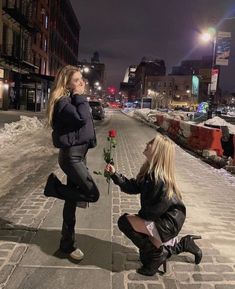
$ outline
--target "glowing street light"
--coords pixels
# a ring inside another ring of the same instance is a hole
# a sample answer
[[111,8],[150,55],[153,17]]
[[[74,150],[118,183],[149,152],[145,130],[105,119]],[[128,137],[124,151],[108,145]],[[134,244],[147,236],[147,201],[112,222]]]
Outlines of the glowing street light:
[[200,40],[205,43],[207,43],[214,40],[214,39],[216,35],[216,29],[212,27],[209,28],[205,31],[200,34]]
[[212,40],[212,36],[207,32],[204,33],[200,35],[200,40],[201,38],[202,42],[208,42]]
[[89,73],[90,71],[89,67],[84,67],[83,69],[84,73]]

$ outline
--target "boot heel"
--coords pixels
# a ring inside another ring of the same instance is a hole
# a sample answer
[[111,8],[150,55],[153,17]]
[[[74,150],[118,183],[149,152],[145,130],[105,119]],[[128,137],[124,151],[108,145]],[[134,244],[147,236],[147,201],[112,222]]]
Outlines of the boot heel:
[[202,237],[198,235],[191,235],[191,239],[194,240],[198,239],[202,239]]
[[166,259],[163,263],[163,272],[166,273],[167,269]]

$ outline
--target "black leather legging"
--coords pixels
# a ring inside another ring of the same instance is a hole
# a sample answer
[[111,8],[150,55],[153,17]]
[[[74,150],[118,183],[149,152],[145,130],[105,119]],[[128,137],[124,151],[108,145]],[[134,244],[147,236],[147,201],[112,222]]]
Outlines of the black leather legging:
[[86,155],[88,150],[86,145],[77,146],[64,149],[60,149],[59,156],[59,164],[61,168],[67,176],[67,185],[61,186],[60,190],[64,190],[64,195],[66,194],[68,197],[64,204],[63,212],[63,216],[62,237],[60,243],[60,249],[65,252],[69,253],[74,250],[75,231],[76,215],[76,206],[77,202],[83,200],[89,202],[96,202],[99,198],[99,191],[97,187],[86,166]]

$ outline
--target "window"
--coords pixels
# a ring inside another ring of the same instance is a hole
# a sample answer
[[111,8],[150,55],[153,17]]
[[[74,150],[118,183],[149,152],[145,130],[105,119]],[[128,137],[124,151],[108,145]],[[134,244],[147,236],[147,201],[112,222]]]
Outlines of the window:
[[48,29],[48,16],[46,14],[45,19],[45,28]]
[[42,58],[41,63],[42,64],[41,67],[41,74],[45,74],[46,64],[45,60],[46,59]]
[[48,39],[44,38],[44,47],[43,48],[46,53],[47,51],[47,40]]

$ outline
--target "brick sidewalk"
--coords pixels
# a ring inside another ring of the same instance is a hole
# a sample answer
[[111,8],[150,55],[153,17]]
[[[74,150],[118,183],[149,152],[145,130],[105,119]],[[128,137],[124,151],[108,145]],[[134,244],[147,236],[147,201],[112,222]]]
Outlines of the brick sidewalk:
[[[23,289],[49,289],[40,281],[44,280],[45,284],[58,284],[64,289],[63,280],[75,280],[66,287],[74,289],[95,289],[94,284],[107,284],[103,288],[118,289],[235,289],[235,224],[235,200],[234,187],[215,170],[177,147],[176,167],[177,171],[177,179],[182,189],[184,201],[187,207],[187,220],[180,235],[191,233],[202,235],[202,240],[198,241],[203,251],[203,258],[200,265],[194,265],[192,255],[186,253],[172,257],[168,263],[166,274],[147,277],[136,274],[135,269],[140,266],[138,259],[137,249],[121,234],[117,227],[117,218],[125,212],[136,213],[139,208],[139,198],[122,193],[117,186],[112,185],[112,195],[107,196],[106,182],[100,177],[96,177],[102,196],[101,200],[90,209],[79,212],[78,236],[83,243],[79,243],[87,253],[83,263],[77,265],[57,258],[52,255],[58,243],[61,226],[61,220],[54,219],[63,204],[56,202],[52,199],[44,198],[42,194],[44,183],[32,191],[28,190],[17,197],[9,194],[1,199],[0,216],[0,288]],[[117,140],[118,144],[115,153],[115,162],[117,170],[129,177],[136,176],[144,158],[142,154],[146,142],[156,134],[155,130],[130,118],[124,116],[118,112],[112,115],[110,120],[98,129],[99,147],[91,152],[88,162],[93,169],[99,169],[103,167],[102,150],[107,131],[111,128],[115,128],[118,132]],[[112,271],[109,267],[108,263],[111,257],[105,256],[105,265],[99,258],[109,253],[112,246]],[[45,243],[41,249],[38,245],[47,236],[50,247],[45,253]],[[110,223],[103,215],[112,216],[111,228]],[[87,280],[83,278],[84,274],[94,280]],[[112,243],[110,243],[109,234],[110,228],[112,237]],[[41,280],[34,279],[40,274]],[[105,227],[100,221],[106,222]],[[80,277],[84,283],[79,283]],[[104,251],[98,252],[102,247]],[[32,237],[34,241],[30,244]],[[62,280],[57,278],[63,276]],[[63,178],[62,174],[58,177]]]
[[[50,198],[46,198],[41,194],[45,183],[43,183],[31,192],[27,193],[19,194],[17,196],[13,194],[4,196],[1,198],[0,217],[0,288],[4,287],[11,276],[14,270],[24,254],[25,254],[30,242],[36,234],[40,226],[54,204],[55,199]],[[62,177],[60,170],[56,173]]]
[[[188,253],[183,253],[170,259],[167,266],[167,273],[164,275],[158,275],[151,277],[147,277],[136,274],[135,269],[140,266],[137,253],[113,252],[113,270],[118,272],[113,274],[113,289],[147,289],[195,289],[199,288],[208,289],[235,289],[235,267],[234,263],[235,259],[235,225],[234,227],[235,213],[234,209],[235,201],[235,187],[221,177],[218,172],[199,160],[184,152],[181,148],[177,147],[177,156],[176,161],[177,179],[183,192],[184,201],[187,207],[187,220],[180,235],[190,234],[190,233],[202,235],[202,240],[197,241],[203,251],[203,258],[200,265],[195,265],[193,256]],[[141,124],[139,129],[135,129],[136,122],[130,119],[129,124],[133,124],[125,128],[120,122],[118,128],[118,143],[115,162],[118,171],[124,174],[128,177],[136,176],[140,167],[144,160],[142,153],[146,141],[155,135],[155,131]],[[113,186],[113,242],[128,246],[137,252],[128,239],[121,234],[116,225],[118,217],[125,212],[132,213],[138,212],[139,206],[139,197],[135,195],[130,196],[121,192],[117,186]],[[123,287],[119,286],[122,282]]]

